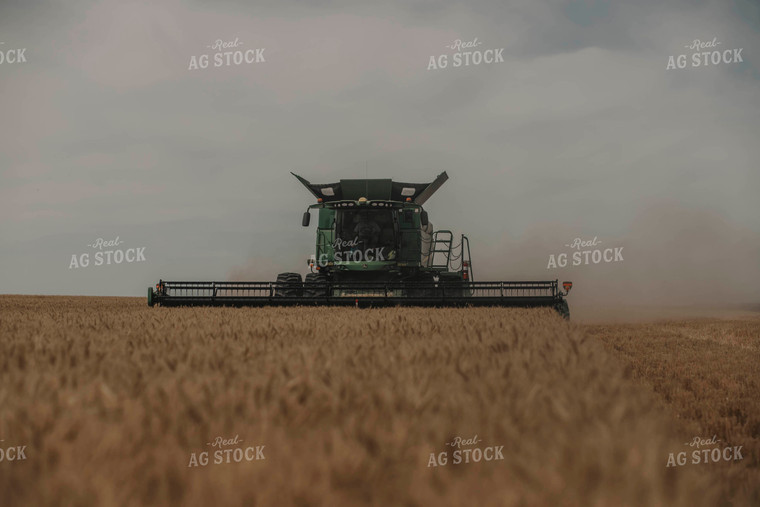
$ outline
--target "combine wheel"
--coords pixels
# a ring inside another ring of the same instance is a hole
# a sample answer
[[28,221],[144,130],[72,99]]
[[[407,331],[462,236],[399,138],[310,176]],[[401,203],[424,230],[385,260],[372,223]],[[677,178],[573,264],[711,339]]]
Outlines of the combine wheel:
[[277,276],[274,295],[277,297],[300,297],[302,290],[302,282],[301,275],[297,273],[282,273]]
[[308,273],[305,278],[304,289],[304,297],[316,298],[321,297],[327,297],[327,279],[322,273]]

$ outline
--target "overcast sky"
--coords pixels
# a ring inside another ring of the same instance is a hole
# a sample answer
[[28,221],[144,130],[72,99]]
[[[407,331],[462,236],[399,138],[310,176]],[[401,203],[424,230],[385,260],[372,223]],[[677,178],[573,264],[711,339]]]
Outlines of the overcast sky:
[[[612,1],[366,2],[228,2],[133,1],[5,2],[0,3],[0,52],[22,47],[27,62],[0,66],[0,293],[141,295],[160,278],[222,280],[234,278],[273,280],[279,271],[304,271],[314,243],[314,230],[300,227],[300,216],[313,199],[289,173],[293,171],[316,183],[366,176],[425,183],[445,169],[451,178],[427,204],[432,224],[470,235],[476,279],[574,279],[573,297],[583,305],[607,302],[739,303],[760,301],[760,9],[756,1]],[[576,238],[600,240],[605,247],[623,246],[623,262],[547,270],[549,255],[572,251],[564,246]],[[145,262],[70,269],[71,256],[95,252],[87,245],[119,237],[122,249],[144,247]],[[238,50],[263,49],[264,62],[189,70],[192,56],[210,55],[215,40],[239,41]],[[504,62],[428,70],[430,57],[457,52],[445,46],[477,39],[479,50],[501,49]],[[718,50],[740,49],[741,61],[692,68],[693,40],[716,41]],[[687,68],[666,70],[670,55],[687,54]]]

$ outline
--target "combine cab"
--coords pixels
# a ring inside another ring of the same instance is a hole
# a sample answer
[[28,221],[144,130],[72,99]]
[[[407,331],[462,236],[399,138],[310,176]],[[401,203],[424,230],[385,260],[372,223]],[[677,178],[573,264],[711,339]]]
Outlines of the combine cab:
[[565,297],[573,284],[565,281],[561,290],[557,281],[480,282],[474,280],[468,239],[464,234],[457,238],[448,230],[434,230],[423,205],[448,178],[444,171],[432,183],[416,184],[396,182],[389,179],[346,179],[330,184],[313,184],[298,175],[293,174],[317,199],[303,215],[302,226],[309,227],[312,209],[317,212],[316,252],[308,260],[309,272],[303,279],[298,272],[281,273],[274,282],[195,282],[161,281],[148,291],[148,305],[169,306],[212,305],[251,306],[279,305],[422,306],[491,306],[554,307],[565,319],[570,317]]

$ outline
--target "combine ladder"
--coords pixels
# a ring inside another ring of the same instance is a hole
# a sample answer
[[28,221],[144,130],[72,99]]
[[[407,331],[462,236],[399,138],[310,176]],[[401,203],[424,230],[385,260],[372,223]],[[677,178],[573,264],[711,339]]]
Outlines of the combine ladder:
[[448,230],[440,230],[433,233],[432,244],[430,255],[429,267],[448,270],[451,258],[453,238],[452,232]]
[[472,281],[472,264],[468,237],[461,234],[461,242],[457,245],[453,245],[453,233],[448,230],[440,230],[434,232],[432,236],[430,255],[428,263],[428,267],[442,269],[448,271],[467,271],[468,274],[467,279]]

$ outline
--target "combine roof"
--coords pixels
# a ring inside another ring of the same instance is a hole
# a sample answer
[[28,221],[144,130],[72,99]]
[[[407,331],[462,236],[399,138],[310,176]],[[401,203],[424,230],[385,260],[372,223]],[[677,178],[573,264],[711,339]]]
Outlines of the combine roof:
[[406,198],[411,198],[412,202],[421,205],[429,199],[432,194],[449,178],[444,170],[432,183],[411,183],[397,182],[390,179],[341,179],[338,183],[314,184],[291,172],[315,197],[320,198],[325,202],[348,200],[358,200],[361,196],[371,200],[406,201]]

